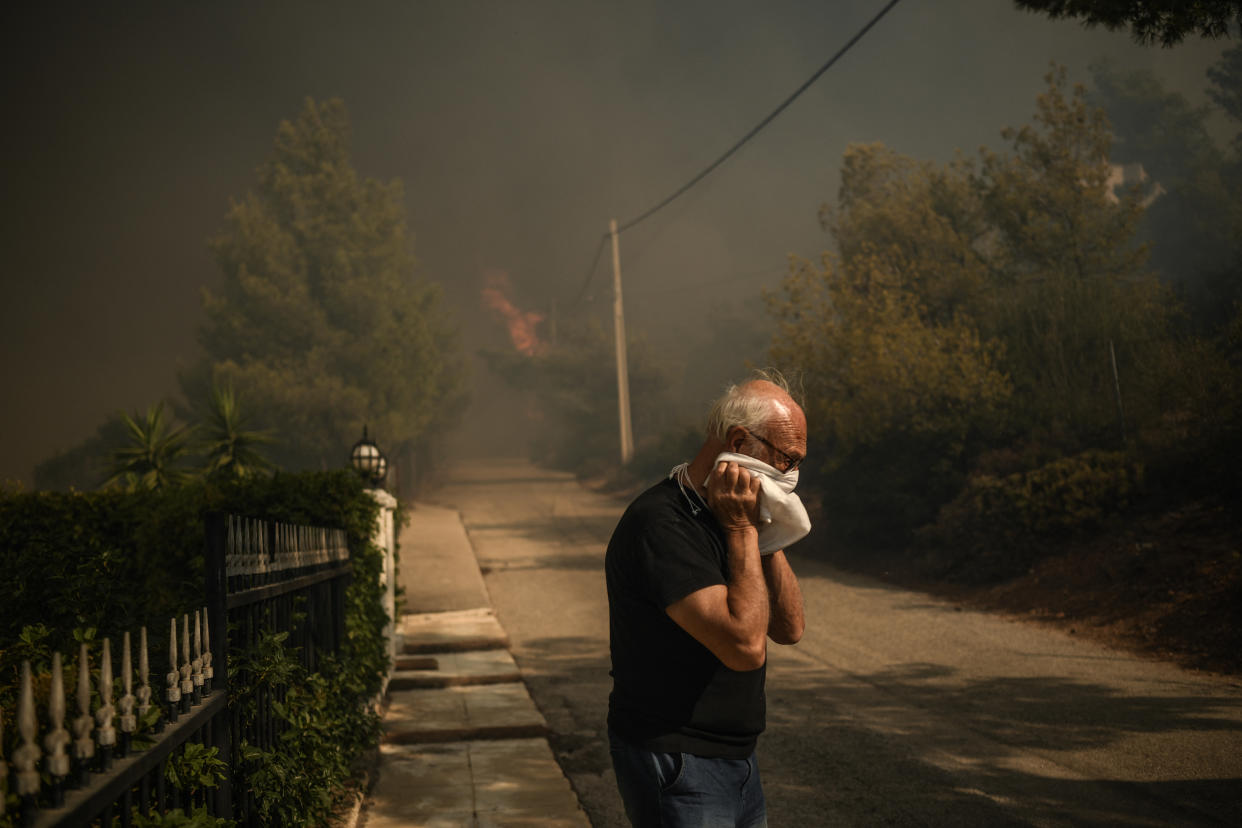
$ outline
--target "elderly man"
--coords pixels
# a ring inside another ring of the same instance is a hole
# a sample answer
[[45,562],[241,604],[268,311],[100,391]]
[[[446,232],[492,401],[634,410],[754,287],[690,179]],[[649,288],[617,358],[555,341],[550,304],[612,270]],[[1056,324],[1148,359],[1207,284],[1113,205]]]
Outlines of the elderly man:
[[[606,554],[613,684],[608,719],[612,758],[627,815],[634,826],[766,826],[765,805],[754,753],[757,739],[765,724],[766,638],[782,644],[797,643],[805,627],[800,589],[782,549],[761,555],[760,532],[770,514],[760,496],[761,476],[784,482],[789,493],[806,450],[806,418],[777,374],[731,387],[713,407],[704,444],[692,462],[676,467],[668,478],[640,495],[625,512],[613,533]],[[765,482],[764,495],[782,496]]]

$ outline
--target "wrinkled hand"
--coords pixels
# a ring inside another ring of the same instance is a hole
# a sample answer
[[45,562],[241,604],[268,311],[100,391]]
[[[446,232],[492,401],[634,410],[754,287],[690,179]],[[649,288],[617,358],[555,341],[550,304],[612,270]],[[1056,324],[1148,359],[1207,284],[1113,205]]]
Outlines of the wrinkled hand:
[[757,527],[759,522],[758,495],[760,488],[760,478],[734,462],[721,461],[716,464],[708,478],[707,485],[707,502],[714,516],[726,531]]

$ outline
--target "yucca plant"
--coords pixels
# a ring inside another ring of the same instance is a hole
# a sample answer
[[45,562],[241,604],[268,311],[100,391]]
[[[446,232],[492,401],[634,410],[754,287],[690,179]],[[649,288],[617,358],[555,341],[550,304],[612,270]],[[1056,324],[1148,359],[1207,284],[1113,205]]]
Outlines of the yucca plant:
[[274,440],[269,431],[248,429],[248,421],[242,410],[239,399],[231,386],[213,383],[207,408],[199,428],[201,436],[200,450],[206,460],[205,472],[209,475],[220,474],[236,477],[245,477],[269,471],[274,465],[259,452],[258,447],[271,444]]
[[148,408],[145,416],[121,412],[121,418],[127,431],[128,444],[113,452],[112,473],[104,486],[119,486],[131,490],[167,488],[183,481],[189,476],[189,472],[177,464],[188,451],[194,431],[192,427],[173,427],[165,417],[164,404],[160,402]]

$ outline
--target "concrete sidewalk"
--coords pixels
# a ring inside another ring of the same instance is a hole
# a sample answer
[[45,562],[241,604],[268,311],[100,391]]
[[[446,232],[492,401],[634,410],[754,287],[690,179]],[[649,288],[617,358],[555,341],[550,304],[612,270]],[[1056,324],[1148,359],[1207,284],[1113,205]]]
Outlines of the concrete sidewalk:
[[378,779],[364,805],[361,824],[370,828],[405,826],[589,826],[589,821],[548,746],[546,720],[534,705],[508,648],[508,638],[494,614],[469,538],[456,510],[415,503],[409,524],[401,533],[401,583],[406,613],[398,622],[399,663],[389,685]]

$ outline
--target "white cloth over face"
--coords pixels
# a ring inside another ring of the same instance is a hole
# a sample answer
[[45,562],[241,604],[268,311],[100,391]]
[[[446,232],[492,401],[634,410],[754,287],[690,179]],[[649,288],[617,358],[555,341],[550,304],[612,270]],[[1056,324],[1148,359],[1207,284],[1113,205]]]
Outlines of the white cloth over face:
[[734,462],[759,478],[760,486],[758,501],[760,523],[758,529],[758,541],[761,555],[766,555],[785,548],[809,534],[811,527],[809,517],[800,499],[793,491],[797,484],[799,475],[797,469],[784,473],[757,459],[746,455],[724,452],[717,456],[713,468],[721,462]]

